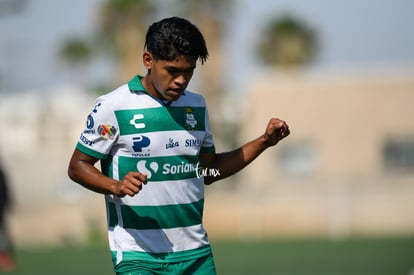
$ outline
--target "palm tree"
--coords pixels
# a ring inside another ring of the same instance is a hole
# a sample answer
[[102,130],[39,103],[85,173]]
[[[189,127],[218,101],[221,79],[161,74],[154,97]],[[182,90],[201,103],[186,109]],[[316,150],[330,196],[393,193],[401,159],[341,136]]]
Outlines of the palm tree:
[[314,58],[317,48],[316,33],[307,25],[289,15],[285,15],[279,18],[276,18],[270,21],[266,28],[262,39],[258,47],[258,55],[265,65],[278,66],[284,68],[296,68],[309,62]]
[[[187,0],[178,0],[181,8],[181,14],[190,20],[199,27],[205,38],[209,52],[209,60],[200,69],[199,85],[208,103],[216,142],[222,146],[232,148],[239,143],[237,139],[238,137],[237,133],[240,125],[237,121],[231,121],[224,113],[229,106],[225,105],[226,100],[224,100],[226,95],[223,78],[224,73],[223,70],[225,67],[223,63],[227,60],[221,43],[225,40],[227,19],[231,17],[232,7],[235,1],[227,0],[205,0],[201,1]],[[232,178],[227,180],[232,182],[236,178]],[[237,106],[232,106],[235,111]]]
[[74,81],[79,83],[82,85],[86,85],[87,73],[84,71],[87,70],[87,63],[91,60],[93,53],[92,49],[87,41],[81,38],[73,37],[66,40],[63,44],[59,51],[59,58],[69,67],[69,71],[74,75]]
[[140,71],[139,67],[141,54],[143,45],[144,33],[147,27],[147,21],[155,10],[155,6],[153,6],[153,2],[149,0],[106,0],[103,4],[99,14],[99,37],[105,46],[113,51],[118,62],[119,62],[118,77],[117,82],[122,83],[128,80],[135,74]]
[[[233,1],[211,0],[200,1],[186,0],[178,0],[178,4],[181,9],[179,12],[183,16],[189,19],[199,27],[205,38],[209,52],[209,61],[203,66],[202,73],[199,80],[200,84],[207,99],[210,103],[210,106],[219,107],[220,98],[223,94],[223,85],[221,76],[223,75],[223,66],[222,61],[224,60],[223,56],[222,45],[226,23],[226,18],[228,18],[232,9],[231,8]],[[220,116],[219,112],[213,112],[219,116]]]
[[60,54],[59,52],[60,57],[64,60],[69,64],[73,64],[73,65],[86,62],[90,59],[92,53],[91,49],[86,41],[80,38],[70,38],[65,42],[60,50]]

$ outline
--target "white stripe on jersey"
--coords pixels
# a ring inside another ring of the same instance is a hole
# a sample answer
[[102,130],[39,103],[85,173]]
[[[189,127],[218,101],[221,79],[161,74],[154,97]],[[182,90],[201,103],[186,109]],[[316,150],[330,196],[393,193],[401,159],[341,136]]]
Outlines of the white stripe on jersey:
[[[177,252],[199,248],[209,244],[205,231],[202,225],[195,225],[189,227],[158,230],[146,230],[124,229],[120,227],[115,227],[113,231],[109,231],[110,249],[113,251],[119,251],[120,247],[123,252],[134,251],[154,253]],[[145,247],[141,247],[142,243],[146,245]],[[117,234],[113,234],[115,230]]]

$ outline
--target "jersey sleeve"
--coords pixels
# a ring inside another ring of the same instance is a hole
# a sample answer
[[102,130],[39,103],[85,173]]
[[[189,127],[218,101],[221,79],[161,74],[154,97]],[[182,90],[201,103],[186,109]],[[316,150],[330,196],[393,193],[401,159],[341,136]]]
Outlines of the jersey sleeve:
[[91,112],[87,117],[85,127],[79,138],[76,148],[77,149],[86,154],[101,159],[106,159],[108,156],[112,148],[114,143],[119,137],[119,129],[112,105],[109,100],[105,100],[105,97],[101,97],[96,100],[96,103]]
[[215,153],[215,145],[212,133],[211,132],[209,120],[208,110],[206,106],[205,111],[205,137],[201,146],[200,151],[202,153]]

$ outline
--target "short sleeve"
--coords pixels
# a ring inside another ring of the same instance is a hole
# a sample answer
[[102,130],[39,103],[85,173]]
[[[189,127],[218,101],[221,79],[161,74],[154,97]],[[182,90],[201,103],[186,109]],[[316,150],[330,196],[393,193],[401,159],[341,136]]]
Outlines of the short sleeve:
[[213,136],[211,132],[209,120],[208,110],[206,106],[205,111],[205,137],[204,139],[201,147],[200,150],[201,153],[215,153],[215,146]]
[[86,154],[101,159],[106,159],[119,136],[119,129],[112,104],[103,96],[97,99],[95,105],[90,113],[87,117],[85,127],[79,138],[76,148]]

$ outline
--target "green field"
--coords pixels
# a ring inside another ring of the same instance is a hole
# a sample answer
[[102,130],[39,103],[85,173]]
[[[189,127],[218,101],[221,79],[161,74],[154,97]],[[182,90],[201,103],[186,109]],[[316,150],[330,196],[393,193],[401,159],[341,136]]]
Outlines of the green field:
[[[406,238],[384,238],[380,239],[366,238],[356,238],[348,240],[334,241],[317,239],[291,240],[271,240],[259,242],[217,241],[212,241],[218,275],[251,274],[257,275],[266,274],[302,275],[411,275],[410,271],[414,273],[414,236]],[[113,274],[110,256],[105,245],[89,247],[34,248],[28,249],[19,248],[16,252],[18,259],[18,269],[7,274],[36,274],[47,275],[51,274],[70,275],[94,274],[105,275]]]

